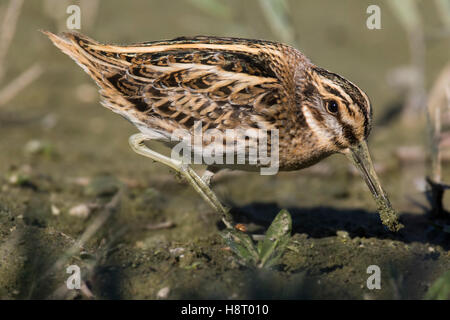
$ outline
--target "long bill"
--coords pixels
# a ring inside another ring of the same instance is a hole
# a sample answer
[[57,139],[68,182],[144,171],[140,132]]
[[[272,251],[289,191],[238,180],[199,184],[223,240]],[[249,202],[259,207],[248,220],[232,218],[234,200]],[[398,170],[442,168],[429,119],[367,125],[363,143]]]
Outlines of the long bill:
[[366,141],[364,139],[360,144],[349,148],[345,153],[347,157],[359,170],[374,198],[376,202],[378,211],[383,224],[388,227],[392,231],[397,231],[404,227],[398,220],[398,215],[392,206],[387,195],[383,189],[374,168]]

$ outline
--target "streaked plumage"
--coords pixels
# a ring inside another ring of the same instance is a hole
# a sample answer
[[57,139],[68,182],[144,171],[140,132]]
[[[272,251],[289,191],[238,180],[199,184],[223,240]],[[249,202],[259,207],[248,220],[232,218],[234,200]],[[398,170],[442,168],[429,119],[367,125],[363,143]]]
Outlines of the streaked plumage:
[[[192,131],[195,121],[202,121],[202,130],[216,128],[220,130],[242,128],[278,129],[280,136],[280,170],[293,170],[308,166],[331,154],[346,148],[367,136],[370,129],[371,110],[366,95],[354,85],[337,75],[315,66],[299,51],[289,46],[269,41],[209,37],[179,38],[168,41],[149,42],[126,46],[103,45],[78,33],[65,33],[61,37],[48,33],[55,44],[78,63],[100,86],[103,105],[134,123],[142,132],[150,134],[161,140],[168,140],[175,129],[187,129]],[[328,113],[325,105],[329,99],[338,101],[340,110],[337,116]]]
[[[191,169],[143,147],[144,139],[154,139],[166,142],[170,141],[171,135],[179,129],[185,129],[192,135],[196,124],[201,123],[203,131],[210,129],[277,129],[279,133],[279,170],[295,170],[309,166],[334,153],[345,153],[361,171],[376,200],[384,204],[390,220],[395,215],[373,169],[366,143],[371,127],[372,111],[368,97],[361,89],[342,77],[314,65],[297,49],[276,42],[233,38],[205,37],[183,37],[165,41],[148,42],[125,46],[101,44],[83,35],[76,33],[65,33],[59,36],[45,31],[56,46],[75,60],[96,82],[100,88],[102,104],[132,122],[144,134],[131,138],[130,143],[136,152],[166,164],[184,174],[196,190],[215,208],[222,213],[226,223],[229,228],[227,213],[208,186],[208,178],[199,178]],[[244,166],[245,171],[258,166]]]

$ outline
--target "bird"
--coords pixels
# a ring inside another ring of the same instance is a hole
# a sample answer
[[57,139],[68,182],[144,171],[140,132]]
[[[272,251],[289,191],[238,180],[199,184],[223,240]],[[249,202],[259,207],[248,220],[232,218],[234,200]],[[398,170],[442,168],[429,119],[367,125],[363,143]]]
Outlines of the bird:
[[[170,40],[154,41],[123,45],[103,44],[77,32],[66,32],[58,35],[47,31],[42,31],[60,49],[74,60],[98,85],[103,106],[122,116],[136,126],[140,132],[129,137],[130,147],[137,153],[168,166],[181,174],[192,186],[221,216],[226,228],[234,228],[229,209],[224,207],[209,185],[215,173],[224,168],[252,171],[265,167],[260,160],[242,165],[209,163],[202,177],[193,170],[191,165],[181,158],[168,157],[149,148],[144,142],[155,140],[173,147],[174,135],[179,141],[185,138],[194,139],[196,132],[202,133],[232,130],[257,130],[268,132],[267,147],[270,154],[276,154],[276,168],[281,171],[299,170],[310,166],[335,153],[344,154],[360,171],[378,206],[382,222],[392,230],[398,230],[400,225],[397,220],[397,216],[374,170],[366,140],[372,129],[372,106],[366,93],[356,85],[343,77],[313,64],[307,57],[294,47],[273,41],[207,36],[181,37]],[[231,143],[238,144],[248,151],[255,147],[254,142],[259,143],[254,136],[237,135]],[[221,140],[201,138],[200,147],[223,145]],[[235,161],[238,147],[228,152]],[[194,147],[192,154],[200,152]]]

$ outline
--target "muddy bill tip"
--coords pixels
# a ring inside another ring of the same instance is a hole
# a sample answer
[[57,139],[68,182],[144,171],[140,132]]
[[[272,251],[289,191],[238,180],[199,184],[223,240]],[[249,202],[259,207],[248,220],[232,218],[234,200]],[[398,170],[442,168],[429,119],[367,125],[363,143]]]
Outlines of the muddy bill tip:
[[383,224],[384,225],[391,231],[396,232],[400,230],[405,226],[399,222],[398,214],[397,213],[386,201],[381,198],[377,198],[379,199],[376,199],[377,210],[380,216],[380,218]]
[[399,221],[397,212],[392,207],[388,198],[382,187],[374,168],[366,141],[362,141],[359,145],[353,147],[345,153],[348,158],[359,170],[375,200],[380,218],[383,224],[388,227],[389,230],[394,231],[399,231],[403,226]]

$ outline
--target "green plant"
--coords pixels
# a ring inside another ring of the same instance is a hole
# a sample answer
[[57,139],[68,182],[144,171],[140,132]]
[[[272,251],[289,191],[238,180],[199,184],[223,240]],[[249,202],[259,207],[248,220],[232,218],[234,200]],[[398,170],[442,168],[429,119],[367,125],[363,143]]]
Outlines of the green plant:
[[269,268],[278,264],[280,259],[284,252],[291,236],[292,226],[292,220],[288,210],[281,210],[277,215],[268,229],[263,240],[258,242],[256,246],[250,235],[237,230],[226,230],[221,234],[230,248],[237,256],[242,264],[249,266],[256,266],[259,268]]
[[448,271],[445,273],[434,282],[427,292],[424,298],[428,300],[446,300],[450,299],[450,271]]

